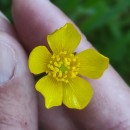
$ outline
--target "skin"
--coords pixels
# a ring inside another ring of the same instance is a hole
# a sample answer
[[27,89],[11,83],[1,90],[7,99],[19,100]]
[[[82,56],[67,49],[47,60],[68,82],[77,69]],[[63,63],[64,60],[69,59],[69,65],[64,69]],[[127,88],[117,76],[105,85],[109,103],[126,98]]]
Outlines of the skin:
[[[46,36],[51,33],[56,29],[62,26],[67,22],[71,22],[71,20],[65,16],[62,12],[49,1],[47,0],[12,0],[12,12],[14,21],[14,25],[13,27],[3,15],[0,16],[0,48],[3,43],[1,41],[3,41],[5,45],[10,47],[14,50],[15,60],[15,67],[13,75],[5,82],[0,85],[0,130],[129,130],[130,128],[130,90],[126,84],[113,68],[110,65],[101,78],[97,80],[89,80],[93,87],[94,91],[94,95],[92,100],[88,106],[84,110],[80,110],[69,109],[64,106],[57,107],[47,110],[44,105],[44,99],[40,94],[35,92],[34,85],[34,80],[32,76],[29,72],[27,62],[27,57],[25,53],[29,54],[32,49],[36,46],[41,45],[47,45]],[[79,52],[92,46],[86,39],[82,33],[82,40],[79,46],[76,51]]]

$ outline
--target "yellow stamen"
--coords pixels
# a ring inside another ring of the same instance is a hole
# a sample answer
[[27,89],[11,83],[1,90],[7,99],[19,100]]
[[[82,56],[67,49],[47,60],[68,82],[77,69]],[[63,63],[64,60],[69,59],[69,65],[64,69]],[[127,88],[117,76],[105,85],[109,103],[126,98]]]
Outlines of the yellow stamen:
[[80,64],[78,60],[78,57],[76,55],[72,54],[67,54],[67,51],[62,51],[58,54],[60,55],[54,54],[53,54],[47,67],[48,67],[47,73],[48,71],[49,76],[51,76],[57,80],[57,81],[67,83],[69,82],[69,79],[74,78],[78,75],[78,72]]

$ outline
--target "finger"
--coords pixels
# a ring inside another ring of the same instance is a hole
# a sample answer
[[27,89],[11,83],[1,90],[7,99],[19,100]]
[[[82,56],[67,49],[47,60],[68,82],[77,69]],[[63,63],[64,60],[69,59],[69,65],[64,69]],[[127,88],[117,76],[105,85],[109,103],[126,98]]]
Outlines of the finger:
[[1,13],[0,14],[0,130],[23,130],[28,129],[33,130],[37,130],[37,110],[36,97],[35,92],[33,87],[33,81],[27,67],[27,58],[22,48],[19,44],[17,40],[14,39],[15,35],[13,29],[11,25],[5,16]]
[[[40,109],[39,116],[40,117],[40,123],[41,125],[40,126],[41,128],[48,129],[48,130],[53,128],[53,130],[56,129],[56,130],[61,130],[62,129],[62,130],[66,130],[67,128],[68,130],[72,130],[72,129],[75,130],[75,129],[72,122],[70,122],[68,115],[67,116],[63,109],[61,107],[58,107],[58,108],[54,108],[54,110],[50,110],[48,111],[45,109],[45,107],[43,108],[44,105],[43,105],[43,97],[39,96],[39,109]],[[21,33],[19,35],[20,38],[21,38],[22,41],[23,41],[23,43],[25,43],[24,46],[26,50],[28,50],[28,53],[32,49],[32,47],[36,46],[37,44],[36,43],[40,43],[40,44],[43,44],[43,40],[46,43],[46,40],[45,39],[47,38],[45,37],[47,35],[47,33],[49,31],[51,32],[52,30],[47,30],[47,28],[43,28],[47,26],[42,27],[42,30],[40,31],[40,26],[39,27],[37,26],[38,28],[36,28],[36,30],[34,28],[30,28],[30,27],[33,27],[33,24],[28,28],[27,30],[22,30],[22,28],[20,28],[21,31],[20,31]],[[19,23],[18,27],[21,24],[24,26],[24,28],[26,28],[26,26],[25,23],[24,23],[25,21],[22,21],[23,23]],[[28,44],[25,43],[25,40],[24,40],[26,36],[29,38],[27,38],[28,40],[26,42],[30,42],[28,47]],[[23,36],[24,38],[21,38],[22,32],[25,33],[26,32],[26,34]],[[14,7],[15,8],[14,13],[17,13],[17,6]],[[30,14],[30,16],[32,16],[32,14],[35,16],[35,13],[31,13],[31,9],[29,14]],[[31,29],[30,31],[26,32],[29,28]],[[13,4],[17,4],[17,3],[15,3],[15,1],[13,1]],[[16,15],[16,19],[19,20],[17,19],[17,15],[20,15],[18,14]],[[37,30],[38,31],[38,34],[35,32]],[[33,32],[33,34],[32,33],[30,34],[30,31]],[[34,35],[37,35],[37,37],[34,37]],[[42,32],[43,30],[46,30],[46,31]],[[32,44],[32,46],[30,46],[30,43]],[[27,4],[23,5],[24,7]],[[63,124],[64,123],[64,125],[61,125],[61,123]],[[51,125],[49,123],[51,121]],[[42,34],[40,34],[41,31]],[[39,38],[42,38],[42,39],[39,39]],[[34,41],[31,43],[31,41]],[[57,118],[54,118],[57,117]],[[22,5],[22,3],[21,4]],[[29,40],[29,39],[31,39]],[[20,1],[19,1],[20,2]],[[31,2],[31,1],[30,1]],[[20,4],[20,3],[19,3]],[[19,5],[20,6],[20,5]],[[26,8],[26,7],[25,7]],[[15,17],[15,16],[14,16]],[[27,20],[28,21],[28,20]],[[20,22],[20,21],[19,21]],[[29,23],[28,23],[29,24]],[[35,24],[35,23],[34,23]],[[34,31],[35,30],[35,31]],[[24,31],[25,31],[25,32]],[[44,34],[43,34],[44,33]],[[41,35],[41,36],[40,35]],[[25,37],[24,36],[25,36]],[[39,36],[40,36],[40,37]],[[56,111],[57,111],[57,112]]]
[[10,22],[0,10],[0,18],[1,16],[0,23],[0,31],[3,32],[7,33],[12,36],[15,36],[15,34]]
[[[82,111],[67,110],[65,111],[69,111],[70,116],[73,118],[73,121],[78,122],[82,128],[89,129],[97,129],[95,130],[104,129],[115,129],[128,126],[130,118],[130,111],[129,113],[130,101],[129,102],[130,94],[129,89],[127,86],[117,73],[110,67],[109,68],[99,80],[92,80],[90,81],[94,89],[94,96],[92,101],[86,109]],[[21,0],[17,1],[18,0],[14,0],[13,3],[13,14],[16,28],[19,35],[22,40],[25,47],[28,51],[28,52],[37,45],[46,43],[46,38],[47,34],[51,33],[56,29],[62,26],[67,22],[71,22],[70,21],[64,14],[48,1],[44,1],[40,0],[39,1],[33,0],[29,0],[25,2]],[[80,51],[87,48],[91,46],[83,37],[82,41],[79,48]],[[23,28],[20,26],[24,23],[26,23]],[[40,118],[44,119],[44,116]],[[24,10],[19,10],[22,8]],[[48,119],[46,116],[45,118]]]
[[[13,8],[12,6],[14,20],[16,28],[20,38],[21,38],[23,44],[28,53],[36,46],[39,44],[43,44],[47,45],[47,41],[46,36],[51,33],[55,30],[62,26],[67,22],[71,22],[71,20],[66,17],[62,12],[47,0],[39,0],[37,3],[36,0],[29,0],[27,3],[20,0],[19,1],[13,0]],[[82,48],[87,47],[91,47],[91,46],[87,40],[87,43],[89,44],[85,45],[86,41],[86,37],[82,37],[82,40],[79,49]],[[19,6],[21,9],[21,7],[23,8],[20,12]],[[53,11],[54,9],[54,13]],[[48,13],[46,13],[47,11]],[[49,15],[47,14],[49,13]],[[34,3],[36,4],[33,4]]]

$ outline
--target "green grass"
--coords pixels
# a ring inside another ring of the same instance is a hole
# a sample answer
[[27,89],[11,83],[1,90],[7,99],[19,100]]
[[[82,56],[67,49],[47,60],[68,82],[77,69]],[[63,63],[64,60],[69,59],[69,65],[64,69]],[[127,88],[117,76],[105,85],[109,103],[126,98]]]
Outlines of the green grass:
[[[125,80],[130,86],[130,50],[129,52],[130,44],[130,16],[129,18],[130,10],[130,0],[53,0],[51,1],[55,4],[78,25],[89,41],[102,53],[110,58],[110,62]],[[1,0],[0,3],[0,9],[5,13],[8,18],[12,20],[10,8],[11,8],[11,2],[8,0]]]

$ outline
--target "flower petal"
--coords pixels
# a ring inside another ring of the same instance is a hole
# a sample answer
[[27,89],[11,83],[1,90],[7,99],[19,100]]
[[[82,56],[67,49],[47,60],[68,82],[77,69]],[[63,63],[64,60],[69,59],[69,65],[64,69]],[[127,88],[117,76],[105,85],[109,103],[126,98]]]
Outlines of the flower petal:
[[30,71],[34,74],[39,74],[43,72],[45,72],[48,62],[49,64],[49,60],[51,56],[51,55],[47,48],[44,46],[39,46],[35,48],[34,48],[30,54],[29,59],[29,67]]
[[53,33],[47,36],[47,38],[49,45],[51,49],[54,53],[59,53],[59,51],[67,51],[69,53],[73,53],[76,48],[80,42],[81,38],[81,35],[80,34],[74,26],[75,25],[70,24],[72,23],[68,23],[64,25],[64,26],[57,30]]
[[108,68],[109,60],[108,58],[102,55],[95,50],[93,49],[88,49],[84,51],[83,51],[76,55],[79,57],[80,66],[79,73],[80,74],[89,78],[93,78],[94,79],[98,78],[102,75],[105,70],[106,69]]
[[49,76],[46,76],[42,78],[36,83],[36,90],[40,92],[45,98],[45,104],[46,108],[50,108],[54,106],[58,106],[62,104],[63,91],[62,90],[62,84],[60,82],[56,82],[55,80],[50,78]]
[[93,93],[93,91],[91,85],[85,80],[79,77],[77,77],[74,79],[69,83],[64,85],[63,88],[64,86],[63,93],[63,102],[67,107],[71,108],[82,109],[86,107],[90,101],[92,97]]

